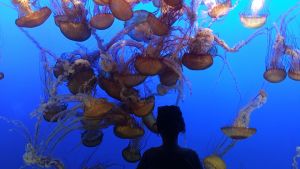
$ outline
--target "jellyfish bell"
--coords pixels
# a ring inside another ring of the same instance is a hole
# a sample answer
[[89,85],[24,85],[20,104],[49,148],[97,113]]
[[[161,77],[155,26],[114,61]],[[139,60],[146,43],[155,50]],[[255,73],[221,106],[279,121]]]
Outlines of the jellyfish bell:
[[78,21],[71,19],[67,19],[63,16],[55,16],[55,22],[58,26],[65,37],[71,40],[76,41],[82,42],[90,38],[91,34],[91,29],[89,26],[85,17],[81,18],[80,21]]
[[62,76],[65,80],[68,77],[69,73],[69,69],[71,68],[71,64],[66,60],[62,60],[61,59],[57,60],[53,68],[53,73],[56,78],[59,78],[57,77]]
[[72,94],[83,93],[89,93],[95,88],[96,82],[96,78],[93,70],[90,65],[90,64],[87,60],[81,59],[77,59],[73,64],[73,72],[69,77],[67,86],[69,90]]
[[127,162],[132,163],[138,162],[141,159],[142,155],[141,157],[141,153],[140,151],[130,147],[130,146],[127,147],[122,150],[122,154],[123,160],[124,158]]
[[137,86],[141,84],[146,80],[147,76],[141,75],[137,73],[116,73],[114,74],[113,75],[114,79],[126,87],[131,88]]
[[254,135],[257,131],[255,128],[238,127],[237,127],[232,126],[228,127],[222,127],[221,129],[224,134],[232,139],[237,140],[247,139],[248,138]]
[[124,139],[134,139],[143,136],[145,133],[144,129],[138,125],[137,126],[136,122],[129,122],[128,124],[124,125],[116,125],[114,128],[114,134],[118,137]]
[[84,104],[84,118],[87,119],[100,119],[107,113],[113,109],[114,105],[103,98],[98,98],[89,97],[85,98],[83,102]]
[[177,82],[179,78],[179,76],[173,69],[166,66],[165,66],[159,74],[159,79],[161,84],[165,86],[172,86],[176,85]]
[[258,16],[259,15],[255,16],[257,15],[252,15],[240,14],[240,21],[242,22],[243,26],[244,26],[248,28],[254,28],[254,29],[262,27],[266,22],[267,20],[268,15],[267,14]]
[[265,70],[263,77],[264,75],[264,79],[272,83],[277,83],[281,82],[286,78],[287,74],[285,69],[276,68],[274,67],[275,68],[270,68],[266,69],[266,72]]
[[96,29],[100,30],[104,30],[108,28],[113,25],[114,20],[114,16],[112,14],[108,13],[100,13],[95,15],[91,18],[90,22],[90,26]]
[[120,20],[123,21],[130,20],[128,19],[132,18],[133,14],[132,8],[130,4],[127,1],[123,0],[110,0],[109,2],[109,6],[111,11],[114,16],[115,17]]
[[152,112],[154,108],[155,102],[155,98],[154,96],[150,96],[150,97],[140,100],[137,101],[139,102],[132,103],[129,105],[131,108],[133,114],[139,117],[143,117],[146,116]]
[[216,155],[211,155],[207,157],[206,157],[203,162],[204,166],[205,169],[226,169],[226,164],[222,158]]
[[58,103],[54,102],[56,103],[52,103],[46,106],[43,112],[43,115],[44,119],[48,122],[56,122],[60,119],[63,118],[63,117],[59,115],[59,113],[65,111],[67,109],[67,105],[62,103]]
[[162,58],[156,57],[151,57],[137,56],[135,59],[134,66],[137,71],[141,74],[147,76],[152,76],[156,75],[162,70],[163,66],[164,66],[162,62]]
[[82,133],[81,134],[81,141],[84,146],[89,147],[94,147],[98,146],[102,142],[104,134],[103,133],[101,130],[86,130]]
[[300,70],[296,70],[290,69],[288,72],[288,77],[293,80],[298,81],[300,81]]
[[5,75],[4,74],[3,72],[0,72],[0,80],[3,80]]
[[20,27],[24,27],[31,28],[36,27],[41,25],[48,19],[51,14],[51,10],[47,7],[43,7],[35,11],[34,12],[31,8],[31,4],[29,0],[12,0],[12,2],[18,9],[19,14],[19,18],[15,20],[16,25]]
[[203,54],[199,55],[190,53],[185,53],[182,58],[182,64],[186,67],[191,70],[204,70],[208,68],[213,65],[213,58],[211,54]]
[[168,34],[170,30],[169,26],[165,23],[160,20],[161,19],[156,18],[156,16],[154,14],[150,13],[149,14],[147,18],[147,22],[149,25],[153,33],[154,34],[158,36],[164,36]]
[[231,0],[226,0],[225,2],[217,3],[210,8],[212,9],[209,9],[208,14],[211,18],[216,19],[218,19],[226,15],[227,15],[231,8],[232,7]]
[[112,79],[100,76],[98,79],[98,84],[101,89],[102,89],[111,97],[118,100],[121,100],[121,98],[120,94],[122,90],[122,86],[117,82],[112,80]]

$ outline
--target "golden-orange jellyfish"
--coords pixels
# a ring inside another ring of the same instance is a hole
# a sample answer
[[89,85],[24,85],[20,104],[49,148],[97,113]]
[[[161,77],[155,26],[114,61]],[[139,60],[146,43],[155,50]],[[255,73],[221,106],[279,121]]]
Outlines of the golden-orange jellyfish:
[[12,3],[17,7],[19,15],[19,18],[15,20],[16,25],[20,27],[24,27],[31,28],[39,26],[45,22],[51,14],[51,10],[47,7],[43,7],[40,9],[36,11],[33,11],[31,7],[31,4],[29,0],[12,0]]
[[89,147],[95,147],[99,145],[99,143],[100,145],[103,139],[103,135],[104,135],[102,131],[100,130],[86,130],[82,133],[81,134],[81,141],[84,146]]
[[150,13],[149,14],[147,18],[147,22],[149,25],[151,29],[152,33],[158,36],[163,36],[168,34],[170,30],[169,26],[165,23],[160,20],[161,19],[156,18],[156,16],[154,14]]
[[[88,22],[86,16],[86,10],[85,10],[83,2],[79,1],[74,2],[74,3],[69,0],[62,0],[61,9],[60,8],[56,9],[58,11],[54,18],[56,24],[60,29],[64,36],[71,40],[78,41],[84,41],[88,39],[91,35],[91,29],[88,24]],[[53,6],[61,6],[59,5],[58,5],[53,2]]]
[[[294,58],[292,59],[288,73],[289,78],[296,81],[300,81],[300,57],[296,58]],[[299,54],[298,56],[300,56]]]
[[188,68],[192,70],[203,70],[209,68],[213,63],[213,57],[210,51],[213,47],[213,43],[215,39],[214,35],[210,29],[206,28],[199,30],[194,38],[192,38],[189,47],[189,52],[185,53],[182,58],[182,64]]
[[130,140],[128,146],[123,149],[122,151],[122,155],[123,159],[125,159],[127,162],[134,163],[140,160],[142,156],[141,155],[141,149],[142,147],[141,142],[141,138],[136,138],[138,139],[134,139]]
[[151,97],[148,97],[144,99],[139,99],[137,100],[139,101],[135,102],[130,103],[129,101],[129,106],[131,109],[133,114],[139,117],[143,117],[146,116],[152,112],[154,108],[155,102],[155,97],[153,96],[149,96]]
[[130,3],[126,2],[128,1],[122,0],[110,0],[109,3],[110,10],[111,10],[113,15],[118,19],[123,21],[130,20],[128,19],[132,18],[133,14],[132,8],[130,4]]
[[68,78],[68,85],[67,83],[68,88],[72,94],[83,93],[90,93],[95,87],[97,79],[96,78],[93,70],[90,65],[90,64],[87,60],[81,59],[77,59],[73,64],[73,71],[74,71]]
[[207,4],[208,8],[209,8],[208,13],[209,16],[214,19],[218,19],[228,14],[228,13],[231,9],[232,8],[232,4],[231,0],[205,0],[204,3]]
[[65,104],[59,103],[53,102],[55,103],[51,103],[47,105],[46,106],[43,112],[43,116],[46,121],[51,122],[56,122],[61,118],[63,117],[59,115],[59,113],[66,110],[67,109],[67,105]]
[[263,9],[265,4],[265,0],[252,0],[251,3],[251,7],[250,12],[246,11],[242,13],[240,13],[240,20],[245,27],[250,28],[258,28],[263,26],[266,22],[268,15]]
[[203,162],[204,166],[205,169],[226,169],[226,164],[222,158],[217,155],[211,155],[207,157],[206,157]]
[[110,13],[107,11],[106,7],[102,7],[102,8],[101,12],[99,9],[99,5],[95,5],[94,8],[94,14],[90,20],[90,26],[96,29],[103,30],[108,28],[113,24],[114,20],[114,16]]
[[267,99],[267,95],[264,90],[261,90],[257,96],[246,106],[242,109],[240,111],[232,126],[230,126],[222,127],[221,129],[225,135],[233,139],[237,140],[241,139],[245,139],[255,134],[256,133],[256,129],[254,128],[249,128],[249,126],[250,118],[251,114],[254,110],[259,108],[265,104]]
[[143,128],[138,124],[136,120],[132,117],[132,118],[128,120],[127,124],[123,125],[116,125],[114,128],[114,134],[118,137],[124,139],[134,139],[143,136],[145,132]]

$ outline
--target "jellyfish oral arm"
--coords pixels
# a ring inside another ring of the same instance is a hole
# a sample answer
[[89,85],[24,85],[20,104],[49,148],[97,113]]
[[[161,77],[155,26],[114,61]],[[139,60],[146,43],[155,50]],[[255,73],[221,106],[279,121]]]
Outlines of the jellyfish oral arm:
[[294,59],[300,59],[300,51],[298,49],[294,49],[288,46],[286,46],[285,50],[285,54],[289,55],[290,56]]
[[262,106],[266,103],[267,99],[266,93],[262,90],[247,106],[240,110],[239,114],[238,112],[238,117],[236,119],[234,123],[234,126],[239,127],[248,127],[250,119],[250,116],[252,112],[256,109],[260,108]]
[[248,39],[241,41],[236,45],[235,46],[231,48],[226,42],[218,37],[219,36],[214,35],[214,41],[228,52],[236,52],[240,50],[240,49],[248,44],[252,40],[258,36],[264,34],[266,30],[267,29],[263,28],[258,30],[248,37]]

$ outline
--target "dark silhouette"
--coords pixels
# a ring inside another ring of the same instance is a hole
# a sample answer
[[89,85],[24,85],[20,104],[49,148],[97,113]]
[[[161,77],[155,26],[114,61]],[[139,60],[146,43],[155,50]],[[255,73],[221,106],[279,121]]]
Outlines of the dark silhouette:
[[190,149],[182,148],[178,145],[178,136],[180,132],[185,132],[185,125],[180,108],[176,106],[163,106],[158,108],[157,125],[159,134],[162,138],[163,144],[159,147],[151,148],[144,153],[142,159],[138,165],[137,169],[203,169],[199,159],[197,153]]

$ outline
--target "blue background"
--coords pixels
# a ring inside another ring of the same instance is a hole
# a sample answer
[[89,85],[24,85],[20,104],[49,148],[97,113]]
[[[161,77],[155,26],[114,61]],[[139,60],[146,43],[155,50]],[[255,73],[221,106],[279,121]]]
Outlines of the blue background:
[[[223,64],[222,59],[216,58],[214,64],[210,69],[203,71],[191,71],[184,68],[184,73],[192,83],[192,96],[187,91],[184,101],[180,105],[184,114],[187,127],[187,133],[181,136],[180,141],[182,145],[196,150],[202,159],[214,151],[216,144],[220,142],[222,135],[220,127],[231,123],[239,109],[257,94],[264,82],[263,76],[267,46],[266,35],[258,37],[237,53],[228,53],[228,61],[237,80],[242,99],[240,101],[234,80],[226,67],[219,77]],[[265,84],[268,95],[267,104],[260,109],[254,112],[251,118],[250,126],[258,129],[257,135],[237,144],[224,158],[229,169],[290,169],[296,145],[300,145],[300,83],[287,79],[283,82],[278,84]],[[17,12],[0,4],[0,71],[5,72],[5,79],[0,82],[0,115],[12,119],[21,120],[33,133],[35,120],[30,118],[30,114],[38,105],[43,97],[41,79],[41,69],[39,52],[35,47],[13,23],[17,16]],[[22,157],[24,150],[25,141],[20,133],[9,131],[14,127],[4,122],[0,122],[0,168],[11,169],[17,169],[23,164]],[[247,0],[241,0],[240,4],[221,21],[215,23],[212,28],[216,34],[232,46],[241,40],[246,39],[254,30],[244,28],[239,21],[239,12],[243,11],[248,4]],[[28,30],[43,46],[57,54],[76,49],[77,45],[63,37],[58,28],[54,24],[52,16],[47,22],[40,27]],[[58,145],[55,156],[65,161],[68,168],[77,169],[81,163],[94,149],[86,148],[80,145],[80,132],[74,132]],[[127,145],[127,141],[116,138],[110,129],[105,130],[104,140],[90,163],[103,162],[113,163],[124,165],[128,168],[134,168],[136,164],[128,164],[121,158],[121,149]],[[292,0],[285,1],[273,0],[269,5],[269,16],[267,26],[272,25],[278,18],[282,14],[298,1]],[[107,39],[120,29],[120,22],[114,24],[112,28],[98,33],[102,38]],[[171,94],[165,97],[157,98],[157,106],[175,103]],[[160,144],[160,140],[157,135],[151,134],[146,147],[156,146]],[[300,23],[296,20],[290,24],[294,36],[299,36]],[[92,50],[96,48],[96,42],[92,38],[82,44]],[[12,6],[8,0],[1,1]],[[43,131],[46,135],[47,129]]]

